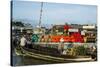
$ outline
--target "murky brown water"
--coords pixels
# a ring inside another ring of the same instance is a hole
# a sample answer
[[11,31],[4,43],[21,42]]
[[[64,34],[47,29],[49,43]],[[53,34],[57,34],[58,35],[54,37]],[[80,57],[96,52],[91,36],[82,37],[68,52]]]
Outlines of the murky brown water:
[[26,56],[20,56],[14,55],[13,58],[13,65],[16,66],[31,65],[36,65],[47,64],[51,64],[55,62],[52,62],[48,61],[37,59],[32,57]]

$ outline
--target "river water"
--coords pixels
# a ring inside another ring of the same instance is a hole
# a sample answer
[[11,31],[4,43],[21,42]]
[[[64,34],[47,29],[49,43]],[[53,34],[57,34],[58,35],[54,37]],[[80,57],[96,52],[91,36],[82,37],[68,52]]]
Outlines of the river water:
[[30,65],[35,65],[48,64],[53,64],[53,62],[42,60],[31,57],[27,56],[18,56],[14,53],[13,52],[12,61],[13,66],[17,66]]

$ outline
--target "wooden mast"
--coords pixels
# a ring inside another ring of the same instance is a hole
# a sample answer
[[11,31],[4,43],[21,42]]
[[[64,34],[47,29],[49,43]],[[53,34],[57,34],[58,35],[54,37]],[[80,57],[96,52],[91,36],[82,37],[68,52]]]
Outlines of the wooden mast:
[[41,7],[40,14],[39,23],[39,27],[41,27],[41,22],[42,16],[43,8],[42,10],[43,6],[43,2],[41,2]]

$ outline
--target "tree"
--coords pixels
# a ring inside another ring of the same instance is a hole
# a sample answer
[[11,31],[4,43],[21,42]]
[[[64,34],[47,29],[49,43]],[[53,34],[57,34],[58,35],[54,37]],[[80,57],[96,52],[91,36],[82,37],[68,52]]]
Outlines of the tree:
[[65,22],[65,25],[68,25],[68,22]]
[[24,26],[27,27],[31,27],[33,26],[29,23],[25,23]]
[[20,21],[12,21],[11,24],[12,22],[12,26],[17,26],[24,27],[24,23],[23,23]]

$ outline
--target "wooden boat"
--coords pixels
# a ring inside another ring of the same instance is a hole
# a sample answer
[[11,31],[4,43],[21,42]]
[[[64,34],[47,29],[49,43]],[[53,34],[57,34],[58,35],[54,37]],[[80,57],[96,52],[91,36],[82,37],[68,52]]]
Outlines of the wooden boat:
[[[47,48],[41,49],[40,47],[41,50],[33,49],[35,48],[32,49],[24,47],[17,47],[15,50],[15,51],[17,55],[28,56],[38,59],[39,59],[47,61],[56,62],[61,62],[59,63],[64,62],[74,62],[87,61],[91,61],[92,60],[90,56],[73,56],[65,55],[61,55],[58,51],[57,53],[56,49],[52,49],[53,51],[53,53],[51,50],[51,53],[49,48],[47,52],[46,49]],[[44,51],[43,52],[43,50],[44,50]],[[55,50],[56,51],[54,51],[54,50]],[[39,49],[39,48],[38,48],[38,49]]]

